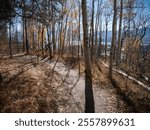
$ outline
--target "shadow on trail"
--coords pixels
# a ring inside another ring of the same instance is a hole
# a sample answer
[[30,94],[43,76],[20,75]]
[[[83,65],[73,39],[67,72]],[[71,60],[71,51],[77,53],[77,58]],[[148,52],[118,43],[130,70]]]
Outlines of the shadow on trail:
[[121,89],[117,84],[117,83],[114,79],[110,79],[109,77],[111,83],[116,90],[117,90],[117,94],[119,94],[123,101],[124,100],[126,102],[129,107],[131,107],[132,110],[129,112],[133,113],[137,113],[138,112],[136,108],[134,103],[133,102],[126,93],[122,90]]

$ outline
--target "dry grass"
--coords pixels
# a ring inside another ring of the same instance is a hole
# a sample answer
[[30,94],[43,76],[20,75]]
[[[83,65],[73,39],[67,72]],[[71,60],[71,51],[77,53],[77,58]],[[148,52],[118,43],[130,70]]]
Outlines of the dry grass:
[[132,81],[121,75],[116,72],[113,72],[113,78],[111,81],[108,77],[108,68],[107,68],[100,62],[95,61],[92,65],[92,66],[93,84],[96,85],[98,84],[101,87],[105,86],[105,89],[111,89],[110,87],[112,86],[121,97],[122,95],[122,100],[126,100],[124,101],[132,108],[132,112],[150,112],[150,92],[147,90],[143,88],[133,81]]
[[[36,77],[34,78],[30,72],[29,74],[29,70],[27,70],[24,72],[21,71],[21,69],[18,69],[22,72],[18,72],[17,68],[18,64],[12,62],[16,62],[12,59],[10,60],[9,60],[12,64],[7,66],[6,64],[7,60],[1,62],[1,67],[3,67],[3,70],[7,69],[7,72],[6,70],[4,74],[2,71],[3,79],[3,80],[0,84],[0,112],[57,112],[57,107],[55,99],[55,93],[52,87],[49,85],[46,87],[44,87],[41,89],[38,84]],[[7,67],[10,66],[12,67]],[[48,94],[48,98],[47,96]]]
[[[70,90],[68,89],[67,84],[65,84],[61,86],[60,85],[62,81],[62,76],[58,74],[58,73],[54,71],[52,77],[51,76],[51,67],[44,63],[39,63],[35,65],[36,58],[30,58],[29,56],[25,56],[20,58],[6,59],[0,59],[0,72],[2,75],[2,82],[0,82],[0,112],[80,112],[80,106],[78,109],[78,105],[75,102],[70,94]],[[29,61],[27,57],[31,59]]]
[[129,80],[127,80],[124,76],[117,74],[119,73],[114,72],[113,78],[117,85],[120,89],[130,101],[134,107],[137,113],[138,112],[150,112],[150,92],[147,90],[143,88],[133,81]]

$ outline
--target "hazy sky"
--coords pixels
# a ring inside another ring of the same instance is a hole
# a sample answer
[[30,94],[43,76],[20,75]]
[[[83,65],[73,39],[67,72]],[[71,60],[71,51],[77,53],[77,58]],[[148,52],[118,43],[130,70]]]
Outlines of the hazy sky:
[[147,4],[150,4],[150,0],[145,0],[143,1]]
[[145,4],[145,7],[150,10],[150,0],[143,0]]

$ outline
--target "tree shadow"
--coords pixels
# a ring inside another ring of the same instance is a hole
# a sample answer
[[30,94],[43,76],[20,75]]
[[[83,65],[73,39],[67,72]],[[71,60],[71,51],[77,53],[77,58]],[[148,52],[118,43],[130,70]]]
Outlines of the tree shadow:
[[109,78],[111,83],[116,90],[118,95],[120,95],[120,96],[122,99],[123,100],[126,102],[129,107],[131,107],[132,111],[130,111],[134,113],[135,111],[137,113],[138,112],[134,103],[129,97],[129,95],[128,95],[122,90],[121,89],[117,84],[117,83],[113,78]]
[[92,78],[90,78],[91,76],[89,73],[85,72],[85,111],[83,112],[88,113],[95,113],[95,106],[94,97],[92,85]]

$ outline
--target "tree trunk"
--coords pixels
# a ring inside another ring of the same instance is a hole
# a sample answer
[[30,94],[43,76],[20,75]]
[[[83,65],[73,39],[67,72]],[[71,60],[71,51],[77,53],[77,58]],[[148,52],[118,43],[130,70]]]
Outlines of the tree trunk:
[[67,29],[68,16],[67,14],[66,18],[65,25],[63,33],[63,39],[62,44],[61,57],[63,57],[64,51],[65,42]]
[[63,23],[63,19],[60,23],[59,28],[59,55],[61,55],[62,45],[62,33]]
[[12,44],[11,31],[11,19],[10,17],[9,28],[9,48],[10,54],[10,58],[12,58]]
[[[35,36],[35,33],[34,26],[33,26],[32,33],[32,40],[33,48],[35,51],[36,47]],[[36,23],[34,23],[33,21],[33,25]]]
[[21,20],[23,20],[22,31],[23,31],[22,38],[22,44],[23,52],[25,52],[25,32],[24,34],[25,30],[24,32],[25,28],[24,30],[25,27],[24,22],[24,18]]
[[18,37],[18,33],[17,24],[16,27],[16,39],[17,49],[17,53],[19,53],[19,44]]
[[93,59],[94,49],[94,4],[95,0],[93,0],[92,3],[92,14],[91,27],[91,38],[90,36],[91,40],[91,61]]
[[85,66],[85,111],[86,113],[90,113],[95,112],[94,101],[93,93],[92,84],[92,79],[91,68],[90,53],[89,46],[88,31],[87,15],[87,13],[86,0],[82,0],[82,11],[83,27],[84,43],[84,50]]
[[55,56],[56,51],[56,47],[55,34],[55,23],[53,21],[52,26],[52,37],[53,49],[53,53]]
[[98,3],[97,12],[96,16],[95,29],[95,50],[97,53],[97,57],[99,53],[99,49],[97,49],[98,45],[98,33],[99,35],[98,30],[100,29],[98,29],[100,22],[99,24],[100,20],[100,11],[99,11],[101,7],[99,6],[101,6],[101,2],[99,0]]
[[116,39],[116,31],[117,17],[117,10],[116,6],[117,4],[117,0],[114,0],[114,8],[113,6],[114,13],[113,20],[112,31],[112,35],[111,48],[110,53],[109,66],[109,77],[112,78],[112,73],[113,63],[114,51]]
[[101,51],[102,39],[102,19],[100,19],[99,32],[100,30],[99,41],[98,52],[97,56],[98,54],[98,57],[101,57]]
[[106,28],[105,32],[106,30],[105,39],[105,60],[107,56],[107,46],[108,34],[108,21],[106,19],[105,23],[106,21]]
[[38,49],[37,60],[39,60],[40,50],[40,27],[39,25],[38,34],[38,39],[37,43],[38,45]]
[[42,56],[44,56],[44,43],[43,45],[44,41],[44,27],[42,25],[42,35],[41,33],[42,37],[42,43],[41,41],[42,45]]
[[25,20],[25,31],[26,41],[25,46],[26,44],[26,53],[29,54],[29,49],[28,36],[27,29],[26,16],[24,20]]
[[123,7],[123,0],[121,0],[120,3],[120,14],[119,27],[118,39],[118,43],[116,57],[116,65],[118,66],[120,64],[121,52],[121,35],[122,25],[122,21]]
[[48,27],[47,28],[47,32],[48,42],[49,54],[49,58],[52,59],[52,52],[51,48],[50,37]]
[[79,77],[80,75],[80,45],[81,47],[80,43],[81,44],[80,40],[81,42],[80,31],[80,26],[81,16],[81,12],[80,1],[78,0],[79,6],[79,14],[78,18],[79,16],[79,20],[78,33],[79,33],[78,36],[78,55],[79,69]]
[[25,0],[23,0],[24,9],[23,10],[24,23],[25,35],[26,42],[25,43],[26,49],[26,53],[29,54],[29,49],[28,36],[27,28],[27,24],[26,11],[26,5]]

